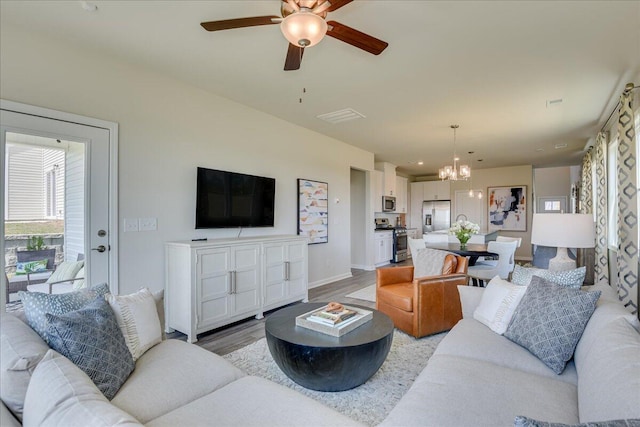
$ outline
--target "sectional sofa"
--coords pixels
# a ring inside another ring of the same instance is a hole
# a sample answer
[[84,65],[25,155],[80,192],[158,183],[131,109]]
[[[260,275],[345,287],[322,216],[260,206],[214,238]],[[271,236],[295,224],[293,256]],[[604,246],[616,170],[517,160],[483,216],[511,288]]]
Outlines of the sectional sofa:
[[[615,292],[608,284],[598,284],[584,289],[601,292],[597,305],[575,349],[574,357],[567,365],[562,374],[558,375],[528,351],[474,319],[473,314],[486,290],[480,287],[459,286],[464,317],[444,338],[410,389],[382,423],[382,427],[397,426],[511,426],[519,415],[531,420],[571,424],[628,419],[636,420],[615,425],[622,426],[640,426],[640,337],[637,317],[629,313],[619,301]],[[535,423],[518,425],[551,426]]]
[[[533,419],[574,424],[580,422],[633,418],[640,419],[640,336],[636,328],[638,319],[626,311],[608,285],[596,285],[602,294],[575,351],[575,356],[561,375],[557,375],[525,349],[494,332],[472,317],[485,289],[462,286],[460,290],[464,318],[449,332],[411,388],[383,422],[381,426],[510,426],[519,415]],[[90,425],[94,426],[127,425],[172,426],[181,425],[278,426],[289,425],[320,426],[356,426],[360,424],[294,391],[263,379],[246,375],[220,357],[197,346],[174,340],[165,340],[151,348],[137,360],[134,371],[111,401],[106,399],[83,372],[67,359],[52,351],[28,325],[12,314],[4,314],[1,319],[2,381],[1,426],[21,425],[7,407],[20,413],[24,403],[23,425]]]
[[2,385],[1,427],[20,425],[20,421],[9,411],[8,407],[21,412],[23,425],[71,426],[187,426],[208,425],[231,426],[308,425],[358,426],[362,425],[319,403],[288,388],[258,377],[248,376],[219,356],[195,345],[176,340],[164,340],[143,354],[136,362],[135,369],[112,400],[108,401],[94,385],[87,375],[66,358],[56,353],[21,319],[11,314],[4,314],[1,319]]

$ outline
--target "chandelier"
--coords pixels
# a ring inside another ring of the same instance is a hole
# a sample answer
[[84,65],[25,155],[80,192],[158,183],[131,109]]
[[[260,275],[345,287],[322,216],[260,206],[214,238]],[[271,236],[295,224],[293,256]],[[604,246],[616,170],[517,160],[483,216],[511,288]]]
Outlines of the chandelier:
[[439,169],[439,178],[442,180],[449,180],[453,181],[462,180],[467,180],[471,175],[470,167],[467,165],[460,165],[458,170],[458,163],[460,160],[456,153],[456,131],[460,126],[455,124],[450,126],[454,130],[453,157],[453,166],[449,165],[443,167]]

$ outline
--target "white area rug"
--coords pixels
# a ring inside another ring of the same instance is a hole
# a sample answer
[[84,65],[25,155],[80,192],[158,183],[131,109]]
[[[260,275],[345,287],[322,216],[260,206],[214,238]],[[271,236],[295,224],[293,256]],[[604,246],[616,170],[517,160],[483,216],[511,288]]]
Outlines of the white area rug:
[[248,346],[235,351],[223,357],[247,373],[265,378],[298,391],[358,421],[371,426],[379,424],[387,415],[411,386],[418,375],[424,368],[436,347],[445,335],[444,333],[420,339],[416,339],[402,332],[395,330],[391,350],[380,370],[366,383],[351,390],[340,392],[322,392],[305,389],[286,377],[274,362],[264,338]]
[[372,284],[364,288],[352,293],[346,295],[346,297],[365,300],[373,302],[376,302],[376,285]]

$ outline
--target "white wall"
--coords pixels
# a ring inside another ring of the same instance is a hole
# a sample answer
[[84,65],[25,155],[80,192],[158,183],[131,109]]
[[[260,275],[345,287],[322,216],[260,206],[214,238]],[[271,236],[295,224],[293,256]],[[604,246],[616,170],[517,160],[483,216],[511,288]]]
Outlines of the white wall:
[[[158,217],[158,230],[154,232],[120,233],[120,293],[131,293],[143,285],[157,290],[164,286],[164,242],[199,237],[209,238],[235,236],[238,230],[194,230],[196,166],[200,166],[272,177],[276,179],[276,215],[274,228],[244,230],[242,235],[296,234],[297,191],[296,178],[307,178],[329,183],[329,243],[309,246],[309,279],[312,286],[350,276],[350,168],[373,170],[373,154],[273,117],[154,72],[65,43],[43,38],[7,25],[0,29],[0,91],[3,99],[69,112],[119,123],[119,218],[121,231],[123,218]],[[336,197],[345,202],[335,204]]]

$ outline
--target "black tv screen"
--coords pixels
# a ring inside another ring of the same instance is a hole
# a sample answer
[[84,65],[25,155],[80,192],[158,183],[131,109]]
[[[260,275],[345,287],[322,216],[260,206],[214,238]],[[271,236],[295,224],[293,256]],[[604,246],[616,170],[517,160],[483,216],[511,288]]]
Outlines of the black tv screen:
[[196,225],[196,229],[211,228],[252,227],[274,227],[275,178],[263,177],[198,167],[197,174]]

